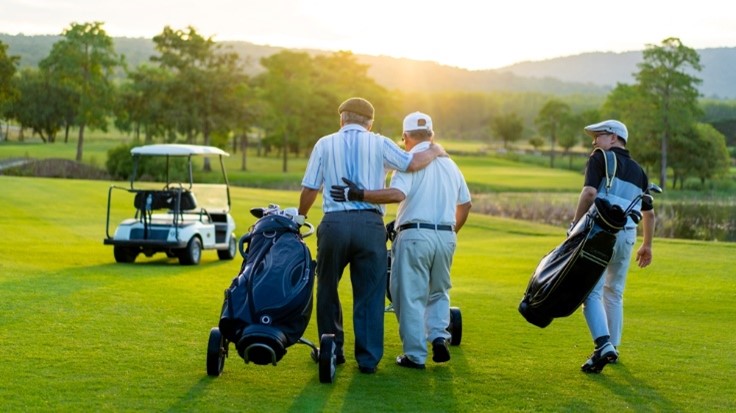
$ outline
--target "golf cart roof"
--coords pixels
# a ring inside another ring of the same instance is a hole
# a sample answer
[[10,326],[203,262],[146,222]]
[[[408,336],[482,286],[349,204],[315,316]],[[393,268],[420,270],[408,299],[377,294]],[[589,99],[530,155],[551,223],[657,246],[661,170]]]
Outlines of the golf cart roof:
[[210,155],[227,156],[230,154],[217,147],[185,144],[154,144],[144,146],[136,147],[131,150],[131,154],[136,155],[169,156],[188,156],[195,155],[206,156]]

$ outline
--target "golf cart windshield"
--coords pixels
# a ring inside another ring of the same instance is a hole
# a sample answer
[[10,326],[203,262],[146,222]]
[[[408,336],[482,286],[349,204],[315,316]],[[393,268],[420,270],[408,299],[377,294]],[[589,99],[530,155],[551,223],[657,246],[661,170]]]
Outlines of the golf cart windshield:
[[220,184],[193,184],[192,191],[196,196],[196,200],[198,207],[206,209],[209,213],[225,213],[229,212],[228,195],[227,186]]

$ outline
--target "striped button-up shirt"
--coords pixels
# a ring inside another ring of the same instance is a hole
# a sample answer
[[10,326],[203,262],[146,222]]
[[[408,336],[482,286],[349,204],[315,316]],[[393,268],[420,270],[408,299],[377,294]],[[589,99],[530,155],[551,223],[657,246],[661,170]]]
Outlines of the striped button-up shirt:
[[340,203],[333,200],[329,193],[331,185],[345,185],[341,178],[345,177],[360,185],[363,190],[384,189],[388,170],[406,171],[414,155],[403,150],[389,138],[369,131],[357,124],[349,124],[342,127],[338,132],[320,138],[313,148],[301,186],[312,189],[322,189],[323,201],[322,208],[324,213],[340,211],[362,209],[374,209],[383,211],[383,205],[356,201]]

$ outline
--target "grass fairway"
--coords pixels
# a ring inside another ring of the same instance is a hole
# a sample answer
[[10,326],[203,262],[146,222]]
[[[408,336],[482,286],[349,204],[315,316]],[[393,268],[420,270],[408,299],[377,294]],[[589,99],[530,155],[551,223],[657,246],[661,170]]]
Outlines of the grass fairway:
[[[108,182],[0,177],[0,411],[219,411],[290,412],[339,411],[349,412],[606,411],[735,411],[736,401],[734,346],[736,342],[736,244],[655,239],[655,261],[648,269],[631,269],[626,298],[626,326],[619,364],[606,367],[601,375],[585,375],[578,370],[593,348],[580,311],[541,330],[527,323],[515,310],[538,259],[561,241],[565,229],[472,214],[460,235],[453,273],[452,303],[462,309],[464,331],[462,345],[451,349],[452,361],[441,366],[429,361],[426,371],[405,370],[392,362],[401,351],[394,315],[386,314],[386,352],[376,375],[361,375],[352,356],[352,331],[347,331],[346,364],[339,367],[334,385],[319,384],[317,367],[305,346],[293,345],[278,366],[245,365],[232,348],[222,377],[210,378],[205,373],[205,355],[209,331],[218,321],[223,291],[240,268],[240,261],[218,261],[215,251],[205,251],[200,266],[185,267],[161,254],[126,265],[114,263],[111,247],[103,245]],[[234,188],[234,214],[241,236],[254,221],[247,210],[273,201],[285,207],[297,204],[298,192]],[[350,285],[348,277],[340,284],[347,328],[352,328]],[[132,206],[115,204],[115,214],[132,214]],[[304,337],[317,340],[315,316]],[[319,222],[318,208],[313,208],[309,221]],[[314,253],[315,238],[306,239]]]

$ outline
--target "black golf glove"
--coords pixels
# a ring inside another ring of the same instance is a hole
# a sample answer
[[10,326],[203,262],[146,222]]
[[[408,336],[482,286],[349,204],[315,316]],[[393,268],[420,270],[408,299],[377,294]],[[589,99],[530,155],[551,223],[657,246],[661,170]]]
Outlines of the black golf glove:
[[335,185],[331,186],[330,194],[333,199],[337,202],[356,201],[362,201],[364,198],[364,190],[360,189],[356,184],[348,179],[343,177],[342,181],[348,185]]

